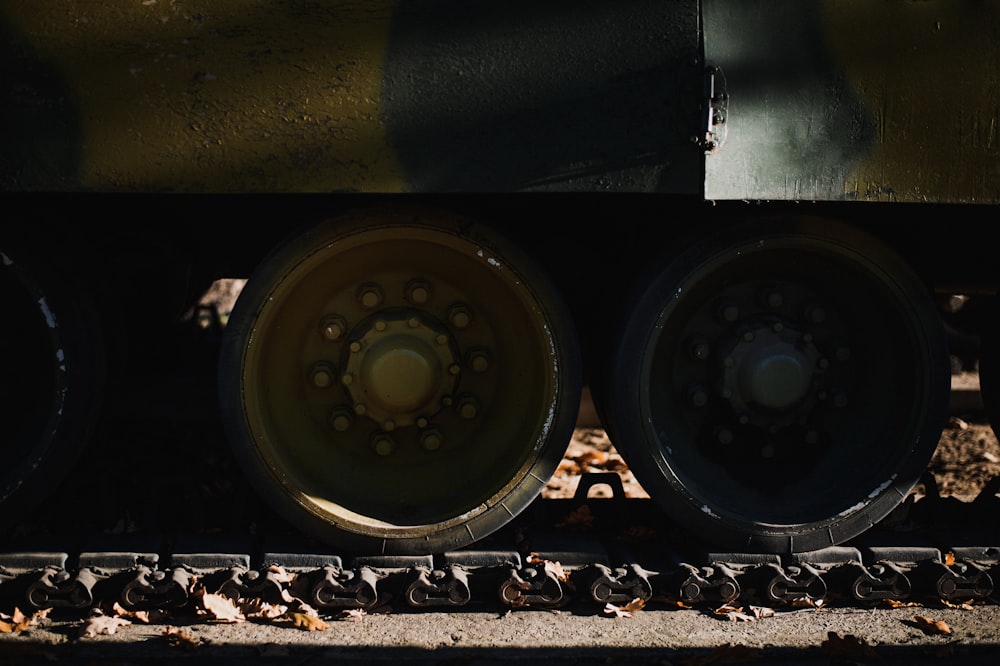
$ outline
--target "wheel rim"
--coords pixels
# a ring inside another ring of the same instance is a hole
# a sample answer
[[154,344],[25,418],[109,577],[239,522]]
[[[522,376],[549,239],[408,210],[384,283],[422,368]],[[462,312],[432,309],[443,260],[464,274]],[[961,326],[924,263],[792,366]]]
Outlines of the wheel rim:
[[221,401],[238,456],[278,509],[310,533],[347,548],[378,548],[384,551],[421,552],[461,546],[496,530],[526,507],[553,473],[570,438],[579,398],[579,359],[566,314],[554,291],[530,262],[485,229],[419,221],[386,213],[378,216],[323,225],[279,250],[249,279],[232,314],[223,349]]
[[4,370],[0,379],[0,416],[8,432],[3,449],[4,464],[0,476],[0,499],[7,519],[16,519],[21,506],[31,507],[55,489],[85,449],[96,421],[105,382],[104,356],[95,317],[89,301],[78,287],[70,286],[40,262],[28,260],[19,251],[0,250],[0,302],[10,318],[0,332],[0,361]]
[[949,366],[943,331],[926,289],[888,249],[848,228],[826,224],[770,224],[747,228],[693,249],[668,264],[641,297],[623,337],[616,366],[613,437],[643,486],[679,521],[716,543],[778,551],[809,550],[845,541],[871,526],[899,503],[919,479],[933,453],[946,415]]

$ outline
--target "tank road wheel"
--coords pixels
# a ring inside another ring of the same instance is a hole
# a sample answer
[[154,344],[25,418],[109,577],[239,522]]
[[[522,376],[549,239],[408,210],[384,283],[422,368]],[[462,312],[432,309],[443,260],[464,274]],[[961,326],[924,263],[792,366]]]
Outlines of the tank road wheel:
[[221,353],[220,398],[225,428],[245,471],[266,501],[303,531],[349,552],[426,554],[459,548],[494,532],[523,510],[539,493],[554,472],[571,438],[581,398],[579,346],[564,303],[538,267],[491,231],[472,223],[425,214],[382,211],[321,224],[274,251],[249,278],[229,320]]
[[865,531],[903,501],[929,463],[946,418],[950,376],[946,338],[929,291],[890,249],[854,229],[818,220],[774,220],[725,230],[686,248],[666,262],[638,294],[617,346],[606,413],[610,435],[639,481],[672,520],[717,546],[778,553],[807,551],[841,543]]
[[0,419],[5,433],[0,442],[0,526],[11,525],[53,491],[85,449],[96,421],[104,390],[106,372],[102,342],[95,314],[80,285],[65,279],[44,263],[7,246],[0,248],[0,307],[3,313],[3,324],[0,328]]

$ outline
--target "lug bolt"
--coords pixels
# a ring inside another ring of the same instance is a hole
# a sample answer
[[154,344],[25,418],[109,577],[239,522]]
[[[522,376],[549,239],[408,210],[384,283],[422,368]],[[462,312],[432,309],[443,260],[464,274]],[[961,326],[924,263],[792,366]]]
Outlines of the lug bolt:
[[721,322],[726,323],[733,323],[739,319],[740,313],[739,307],[733,303],[728,303],[720,307],[717,314]]
[[773,289],[767,289],[761,296],[761,302],[768,307],[775,309],[780,308],[783,304],[783,297],[780,291]]
[[689,398],[693,407],[704,407],[708,401],[708,393],[701,387],[692,387],[689,392]]
[[382,433],[376,433],[371,440],[371,446],[375,453],[380,456],[385,456],[389,455],[395,450],[396,446],[394,441],[389,435]]
[[385,419],[382,425],[384,431],[390,432],[395,429],[395,422],[391,419]]
[[340,379],[342,385],[346,386],[350,386],[353,382],[353,374],[344,372],[341,376]]
[[363,416],[367,411],[367,406],[363,403],[356,403],[353,408],[354,412],[357,416]]
[[693,360],[704,361],[710,356],[710,345],[705,339],[697,339],[692,344],[689,350],[689,354]]
[[429,425],[429,421],[425,416],[421,416],[416,418],[415,422],[418,428],[425,428]]
[[324,317],[321,323],[321,332],[324,338],[330,341],[339,341],[347,331],[347,323],[345,319],[337,315],[329,315]]
[[485,350],[479,349],[470,351],[468,365],[474,372],[479,373],[485,372],[489,369],[490,363],[489,355]]
[[415,279],[408,282],[405,288],[405,294],[408,301],[415,305],[424,305],[430,300],[431,290],[430,284],[423,280]]
[[460,303],[451,306],[448,310],[447,315],[448,320],[452,326],[458,329],[465,329],[471,322],[471,313],[466,305]]
[[372,283],[367,283],[359,288],[357,295],[359,303],[365,308],[372,309],[378,306],[384,298],[382,290],[379,285]]
[[724,427],[719,427],[716,432],[716,437],[718,442],[725,445],[731,444],[734,438],[734,434],[732,430],[728,428]]
[[464,419],[473,419],[479,414],[479,406],[478,401],[474,396],[466,394],[461,397],[457,405],[457,409],[460,416]]
[[310,378],[314,387],[324,389],[331,386],[336,375],[336,371],[330,363],[322,361],[314,364],[310,371]]
[[821,306],[812,304],[805,307],[805,316],[807,321],[813,324],[822,324],[826,319],[826,314],[825,309]]
[[344,407],[338,407],[331,412],[328,421],[332,428],[338,432],[344,432],[349,429],[353,422],[353,417],[350,411]]
[[420,438],[421,444],[425,450],[430,451],[437,450],[443,444],[443,437],[440,431],[436,428],[432,428],[421,433]]
[[451,363],[448,367],[448,371],[450,375],[454,376],[458,376],[461,372],[461,368],[459,364],[455,363]]

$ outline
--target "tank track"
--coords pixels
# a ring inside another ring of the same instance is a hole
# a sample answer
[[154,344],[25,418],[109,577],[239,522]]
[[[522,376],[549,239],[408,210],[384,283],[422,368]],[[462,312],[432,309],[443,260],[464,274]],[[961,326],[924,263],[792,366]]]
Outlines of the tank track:
[[[977,499],[967,502],[933,496],[911,497],[884,521],[853,542],[819,551],[790,555],[714,551],[679,530],[662,529],[665,519],[648,499],[625,499],[617,473],[584,474],[574,499],[538,500],[507,528],[467,549],[427,556],[339,555],[287,529],[282,533],[264,525],[260,534],[113,534],[33,537],[0,545],[0,604],[28,610],[65,609],[82,611],[114,602],[129,610],[182,609],[194,603],[195,590],[222,595],[235,601],[253,599],[276,604],[294,597],[324,614],[353,609],[370,611],[390,605],[414,609],[457,610],[471,608],[550,609],[578,603],[601,608],[662,602],[671,606],[825,604],[864,605],[887,600],[932,599],[959,602],[999,603],[993,595],[1000,572],[1000,533],[994,528],[1000,484],[995,478]],[[589,489],[602,483],[613,487],[613,497],[588,498]]]

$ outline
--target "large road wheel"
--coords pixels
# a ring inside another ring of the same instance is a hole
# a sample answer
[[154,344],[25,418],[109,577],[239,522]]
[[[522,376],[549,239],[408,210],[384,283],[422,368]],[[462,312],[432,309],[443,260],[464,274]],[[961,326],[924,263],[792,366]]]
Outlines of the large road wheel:
[[5,433],[0,443],[0,525],[13,524],[56,489],[88,445],[104,395],[106,371],[102,339],[93,304],[80,282],[67,279],[51,264],[9,245],[0,248],[0,307],[5,316],[0,331],[0,419]]
[[347,552],[426,554],[458,548],[485,537],[510,521],[535,499],[555,470],[571,437],[579,407],[581,366],[576,335],[564,303],[540,269],[494,232],[477,224],[435,214],[384,210],[363,212],[322,224],[293,238],[266,258],[246,283],[228,323],[220,359],[220,398],[225,428],[243,468],[265,501],[300,529]]
[[929,290],[890,248],[858,230],[825,220],[773,220],[724,229],[682,249],[662,264],[634,300],[616,351],[605,412],[611,437],[642,485],[673,520],[717,546],[768,552],[802,552],[841,543],[867,530],[901,502],[917,482],[929,463],[947,416],[950,367],[945,334]]

